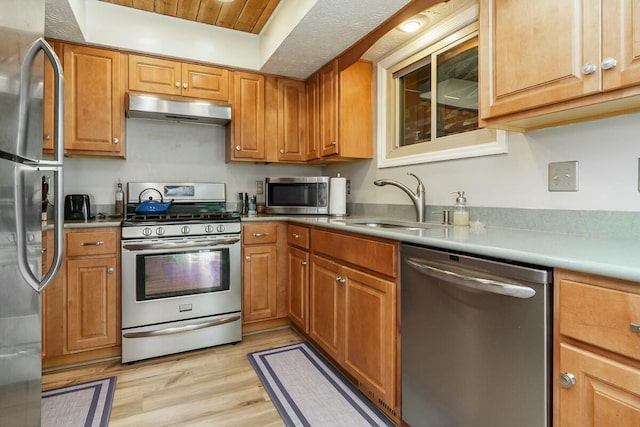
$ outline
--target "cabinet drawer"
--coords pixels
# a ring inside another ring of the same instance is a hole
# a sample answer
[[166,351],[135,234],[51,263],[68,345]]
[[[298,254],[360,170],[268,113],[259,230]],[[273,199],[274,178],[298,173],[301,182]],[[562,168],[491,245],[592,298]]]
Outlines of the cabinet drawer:
[[306,227],[295,225],[289,224],[287,228],[287,238],[288,244],[302,248],[307,249],[309,248],[309,229]]
[[312,250],[347,262],[391,277],[397,277],[397,244],[393,242],[377,240],[313,229],[310,236]]
[[598,286],[597,279],[593,282],[585,280],[579,280],[575,277],[562,277],[559,281],[559,318],[561,334],[634,359],[640,360],[640,334],[632,331],[632,324],[640,325],[640,286],[637,293],[630,292]]
[[66,255],[69,257],[95,255],[116,254],[117,250],[117,236],[116,229],[112,230],[106,230],[74,231],[67,232],[66,237]]
[[242,240],[245,245],[269,243],[275,243],[277,239],[277,223],[256,223],[254,224],[243,224],[242,230],[243,234]]

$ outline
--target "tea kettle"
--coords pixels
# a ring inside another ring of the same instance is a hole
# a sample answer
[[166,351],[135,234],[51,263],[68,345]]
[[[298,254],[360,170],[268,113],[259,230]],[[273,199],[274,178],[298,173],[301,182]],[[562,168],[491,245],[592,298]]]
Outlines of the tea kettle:
[[[173,200],[165,202],[161,193],[157,189],[153,188],[147,188],[140,192],[138,201],[139,203],[135,210],[136,214],[161,214],[166,212],[172,204]],[[157,192],[160,196],[160,201],[154,200],[152,196],[149,196],[148,200],[142,201],[142,194],[150,190]]]

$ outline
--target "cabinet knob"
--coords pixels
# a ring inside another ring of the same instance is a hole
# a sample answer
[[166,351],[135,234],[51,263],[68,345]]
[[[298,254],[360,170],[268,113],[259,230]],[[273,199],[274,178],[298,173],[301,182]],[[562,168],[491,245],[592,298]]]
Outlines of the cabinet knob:
[[332,145],[334,146],[337,145],[336,141],[332,141],[331,144]]
[[604,59],[601,64],[602,69],[607,70],[612,69],[616,67],[617,63],[616,59],[615,59],[611,57],[608,57]]
[[176,87],[179,88],[180,88],[181,84],[179,81],[176,81],[175,84]]
[[241,146],[240,145],[236,145],[235,149],[236,151],[240,151],[241,150]]
[[292,235],[294,239],[299,239],[301,236],[299,234],[295,233],[292,234]]
[[631,332],[635,333],[640,335],[640,324],[632,323],[630,323],[630,328]]
[[110,266],[107,270],[107,271],[109,274],[113,274],[115,272],[115,268],[111,267]]
[[559,380],[560,386],[567,389],[573,387],[576,383],[576,377],[572,373],[566,372],[568,373],[561,373],[559,376]]
[[184,89],[187,89],[188,88],[188,84],[187,83],[183,83],[182,85]]
[[113,138],[112,141],[114,144],[118,144],[119,143],[119,139],[117,138]]
[[280,149],[279,151],[282,155],[283,153],[284,155],[285,151],[284,149]]
[[249,262],[250,260],[251,262],[251,257],[248,255],[245,256],[245,261]]
[[582,68],[582,74],[587,75],[592,74],[597,70],[597,66],[595,64],[591,63],[586,63]]
[[346,279],[340,276],[337,276],[335,279],[335,281],[337,284],[344,285],[346,283]]
[[47,133],[47,134],[44,135],[44,140],[48,140],[47,141],[51,139],[51,135]]
[[302,266],[306,266],[307,264],[307,262],[306,261],[302,261],[301,264]]

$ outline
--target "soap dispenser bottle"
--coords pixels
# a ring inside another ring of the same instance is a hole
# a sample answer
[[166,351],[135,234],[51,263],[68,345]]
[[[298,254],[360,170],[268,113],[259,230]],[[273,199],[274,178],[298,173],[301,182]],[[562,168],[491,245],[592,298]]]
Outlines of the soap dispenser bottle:
[[463,191],[458,191],[454,207],[453,218],[453,226],[469,226],[469,211],[466,198]]

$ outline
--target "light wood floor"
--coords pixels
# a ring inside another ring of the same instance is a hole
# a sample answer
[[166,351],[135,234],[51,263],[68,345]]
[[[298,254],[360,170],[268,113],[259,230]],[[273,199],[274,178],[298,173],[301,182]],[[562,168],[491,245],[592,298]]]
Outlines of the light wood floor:
[[283,422],[246,357],[250,352],[292,344],[302,340],[300,336],[290,328],[286,328],[242,337],[243,341],[235,345],[227,345],[139,362],[129,365],[123,365],[118,361],[102,362],[85,366],[43,373],[43,390],[113,376],[118,376],[109,427],[124,426],[283,426]]

